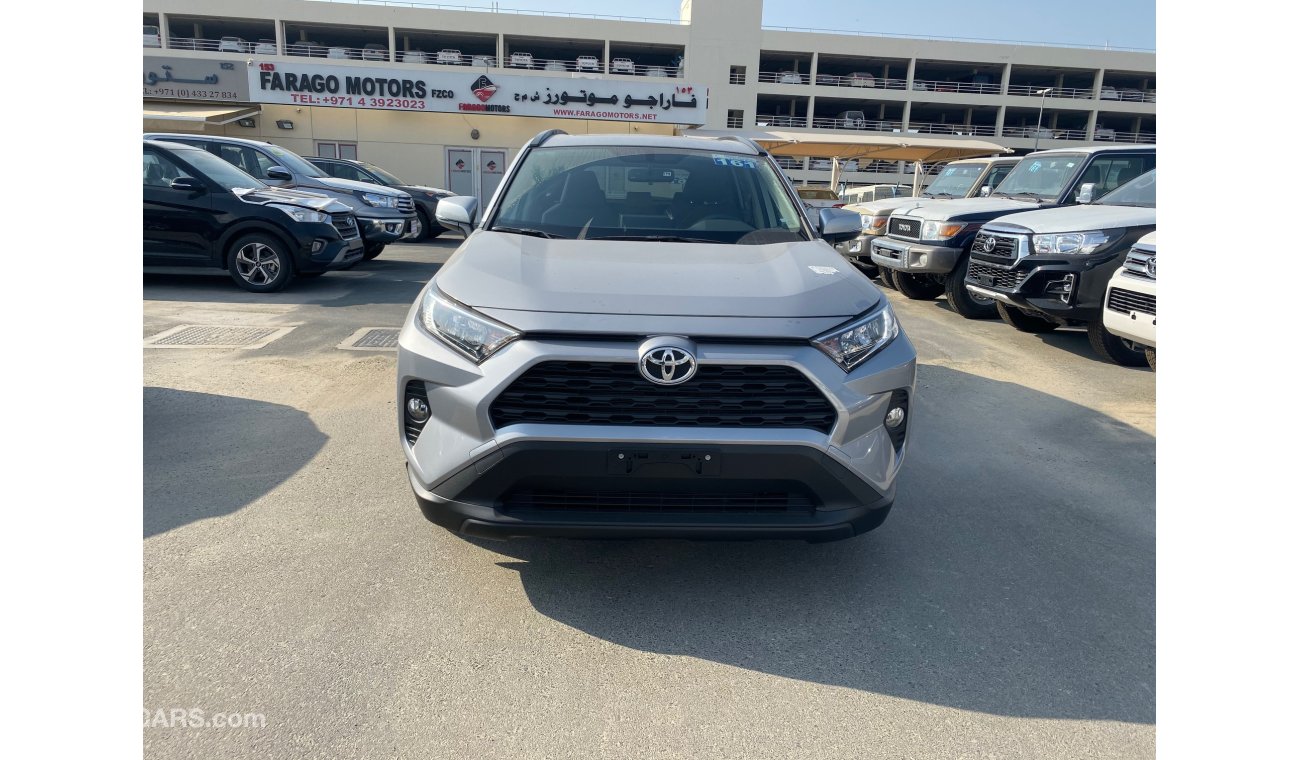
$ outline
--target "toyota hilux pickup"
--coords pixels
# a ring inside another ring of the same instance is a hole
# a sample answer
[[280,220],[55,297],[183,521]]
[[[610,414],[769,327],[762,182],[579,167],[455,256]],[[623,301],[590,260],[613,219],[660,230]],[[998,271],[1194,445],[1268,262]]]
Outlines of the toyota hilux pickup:
[[969,319],[991,318],[996,314],[995,301],[965,287],[965,276],[972,243],[982,225],[1012,213],[1048,209],[1091,201],[1156,166],[1155,146],[1094,146],[1034,152],[1023,158],[990,196],[928,203],[892,213],[887,222],[887,234],[871,240],[871,260],[880,267],[892,270],[894,284],[906,297],[930,300],[946,293],[950,308]]
[[[1020,157],[999,157],[968,159],[953,161],[943,167],[936,178],[918,197],[906,196],[886,198],[863,203],[850,203],[844,207],[857,212],[862,216],[862,233],[856,238],[836,248],[870,276],[877,276],[877,266],[871,261],[870,240],[886,233],[887,218],[896,210],[917,206],[927,201],[977,197],[990,193],[1006,177],[1019,161]],[[883,282],[892,287],[891,269],[878,272]]]
[[1086,326],[1092,348],[1105,360],[1126,366],[1146,366],[1145,348],[1130,338],[1114,334],[1103,323],[1103,301],[1110,280],[1137,241],[1156,227],[1156,171],[1152,170],[1112,191],[1096,204],[1011,214],[985,225],[975,237],[964,284],[974,294],[992,300],[1001,319],[1020,331],[1042,333],[1064,326]]
[[1146,359],[1152,370],[1156,369],[1156,232],[1151,232],[1137,241],[1129,251],[1122,266],[1112,276],[1106,294],[1103,322],[1107,331],[1122,339],[1127,339],[1144,348]]

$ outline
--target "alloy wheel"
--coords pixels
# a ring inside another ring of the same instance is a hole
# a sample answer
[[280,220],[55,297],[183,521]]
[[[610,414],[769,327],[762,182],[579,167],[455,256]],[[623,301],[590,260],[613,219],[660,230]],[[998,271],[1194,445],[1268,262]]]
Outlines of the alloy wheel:
[[264,244],[254,242],[241,247],[236,254],[236,270],[242,278],[251,284],[258,285],[267,285],[276,279],[281,271],[281,264],[279,256],[271,247]]

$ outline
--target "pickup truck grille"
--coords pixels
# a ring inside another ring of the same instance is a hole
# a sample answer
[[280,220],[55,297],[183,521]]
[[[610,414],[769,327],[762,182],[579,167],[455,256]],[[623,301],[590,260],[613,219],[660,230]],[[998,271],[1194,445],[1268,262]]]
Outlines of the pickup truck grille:
[[414,200],[408,196],[404,197],[400,197],[397,202],[397,210],[404,212],[414,212]]
[[891,216],[889,222],[889,234],[895,236],[919,241],[920,237],[922,224],[921,220],[903,217]]
[[1006,264],[1014,263],[1018,259],[1022,238],[1018,236],[985,231],[981,231],[973,241],[971,251],[973,256]]
[[1149,281],[1155,281],[1155,251],[1134,246],[1128,253],[1122,269],[1126,275]]
[[1156,297],[1119,288],[1111,288],[1107,302],[1107,309],[1125,314],[1132,312],[1137,312],[1156,316]]
[[993,287],[1003,290],[1011,291],[1020,285],[1027,278],[1027,273],[988,265],[975,260],[970,260],[965,282],[985,287]]
[[498,428],[520,423],[677,427],[764,428],[803,428],[828,433],[836,422],[836,410],[807,377],[793,367],[766,365],[701,365],[693,378],[677,386],[654,385],[641,375],[635,363],[553,361],[536,364],[517,379],[494,400],[489,411],[492,424]]
[[354,216],[349,213],[331,214],[332,224],[343,239],[348,240],[356,239],[360,237],[359,227]]

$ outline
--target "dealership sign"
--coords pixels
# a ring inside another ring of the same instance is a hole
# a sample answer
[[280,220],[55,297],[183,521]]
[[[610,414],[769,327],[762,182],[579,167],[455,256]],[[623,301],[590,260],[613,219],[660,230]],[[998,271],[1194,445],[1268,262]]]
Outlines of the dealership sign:
[[704,125],[708,90],[701,85],[627,81],[590,77],[550,77],[479,73],[475,71],[419,71],[256,61],[248,63],[248,87],[253,102],[295,105],[452,113],[476,113],[521,116]]
[[150,98],[242,102],[249,102],[248,78],[243,70],[247,66],[241,61],[221,61],[208,59],[153,56],[144,56],[143,97]]

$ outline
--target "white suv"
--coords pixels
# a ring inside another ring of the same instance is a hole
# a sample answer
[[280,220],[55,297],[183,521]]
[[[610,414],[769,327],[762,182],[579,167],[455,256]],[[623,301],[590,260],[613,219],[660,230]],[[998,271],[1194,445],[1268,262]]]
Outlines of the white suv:
[[1157,233],[1153,231],[1139,239],[1130,249],[1123,264],[1112,276],[1107,287],[1103,317],[1104,327],[1111,333],[1144,347],[1148,365],[1154,370],[1156,366],[1156,249]]

